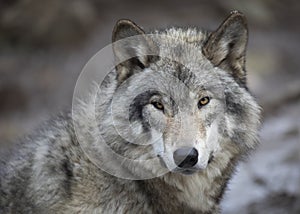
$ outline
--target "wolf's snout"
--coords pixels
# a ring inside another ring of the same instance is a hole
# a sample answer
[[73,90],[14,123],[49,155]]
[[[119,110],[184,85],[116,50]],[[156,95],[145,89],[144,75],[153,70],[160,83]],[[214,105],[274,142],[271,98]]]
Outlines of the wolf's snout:
[[176,165],[181,168],[188,168],[192,167],[197,164],[198,160],[198,152],[195,148],[187,147],[183,147],[179,149],[178,149],[173,153],[173,157]]

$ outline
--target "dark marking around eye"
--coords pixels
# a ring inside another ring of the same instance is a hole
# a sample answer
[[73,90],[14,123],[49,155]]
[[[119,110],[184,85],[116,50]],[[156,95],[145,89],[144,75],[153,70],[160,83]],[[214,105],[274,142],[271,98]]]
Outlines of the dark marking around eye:
[[150,126],[149,125],[146,121],[143,120],[143,114],[142,112],[145,105],[149,104],[149,100],[152,96],[157,95],[159,95],[159,92],[154,90],[148,90],[150,91],[145,91],[145,92],[140,94],[134,98],[133,102],[130,104],[129,111],[129,121],[133,122],[131,121],[140,120],[142,123],[143,121],[143,126],[145,129]]

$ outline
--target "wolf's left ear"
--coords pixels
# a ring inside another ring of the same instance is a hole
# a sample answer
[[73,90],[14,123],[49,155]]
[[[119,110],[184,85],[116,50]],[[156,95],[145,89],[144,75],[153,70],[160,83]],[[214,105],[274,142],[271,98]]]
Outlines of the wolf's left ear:
[[122,19],[117,22],[114,28],[112,38],[113,46],[112,44],[114,54],[116,61],[120,63],[116,67],[117,75],[117,79],[119,83],[120,83],[136,72],[145,68],[148,67],[150,62],[152,62],[155,57],[148,53],[157,53],[157,48],[156,46],[149,36],[147,36],[143,30],[133,22],[126,19]]
[[237,11],[233,11],[229,16],[220,26],[216,31],[211,33],[203,47],[202,51],[205,56],[216,66],[220,67],[230,73],[239,84],[246,87],[246,82],[245,59],[246,49],[248,38],[248,33],[247,22],[245,16],[241,13]]

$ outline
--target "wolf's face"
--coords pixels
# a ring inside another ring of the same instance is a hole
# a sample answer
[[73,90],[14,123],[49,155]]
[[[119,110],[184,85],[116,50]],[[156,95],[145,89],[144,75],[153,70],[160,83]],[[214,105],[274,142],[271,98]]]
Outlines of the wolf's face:
[[[247,31],[245,19],[240,13],[233,13],[213,34],[193,29],[185,30],[173,28],[159,34],[159,41],[145,34],[140,28],[130,21],[126,20],[119,21],[114,30],[113,41],[118,41],[130,36],[139,35],[137,39],[114,44],[115,57],[122,62],[116,67],[118,86],[113,102],[115,107],[115,121],[127,121],[128,125],[121,124],[119,130],[123,130],[123,134],[130,138],[125,140],[135,144],[146,144],[147,149],[151,148],[144,157],[159,157],[162,165],[171,171],[189,174],[202,170],[219,155],[223,152],[225,143],[229,141],[238,149],[254,147],[258,125],[259,112],[256,103],[246,89],[245,70],[245,51],[247,40]],[[153,51],[157,54],[148,54]],[[127,59],[123,61],[119,59]]]
[[148,100],[144,102],[145,104],[141,109],[141,122],[144,123],[144,127],[150,131],[152,144],[155,154],[160,157],[168,169],[188,174],[207,167],[208,162],[212,160],[214,153],[220,148],[218,138],[220,129],[218,121],[223,104],[223,100],[218,97],[213,91],[201,89],[200,85],[198,91],[193,91],[185,86],[179,85],[175,82],[168,80],[173,85],[169,88],[173,91],[180,90],[181,94],[177,97],[170,90],[169,93],[158,91],[149,92]]

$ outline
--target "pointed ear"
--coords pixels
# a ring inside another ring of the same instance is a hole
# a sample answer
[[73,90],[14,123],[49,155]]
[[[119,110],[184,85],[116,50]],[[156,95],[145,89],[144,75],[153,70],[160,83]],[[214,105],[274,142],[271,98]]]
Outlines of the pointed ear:
[[219,67],[230,73],[234,78],[241,86],[246,87],[246,82],[245,59],[246,49],[248,38],[248,33],[247,22],[245,16],[241,13],[237,11],[233,11],[229,16],[220,26],[216,31],[211,33],[203,47],[203,53],[214,65]]
[[153,41],[148,37],[142,29],[133,22],[129,20],[123,19],[117,22],[114,28],[112,38],[113,45],[112,45],[115,58],[119,63],[116,67],[117,75],[117,79],[119,83],[123,81],[133,74],[144,69],[149,66],[149,63],[153,62],[154,58],[148,54],[151,53],[156,53],[157,48]]

